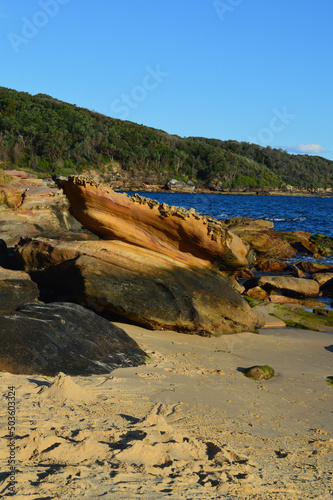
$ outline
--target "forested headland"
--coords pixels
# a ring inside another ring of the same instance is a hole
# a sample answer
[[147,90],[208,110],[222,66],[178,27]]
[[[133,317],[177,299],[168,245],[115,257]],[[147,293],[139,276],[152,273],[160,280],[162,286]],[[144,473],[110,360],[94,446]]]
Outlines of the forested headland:
[[31,95],[27,93],[0,87],[0,167],[5,168],[17,168],[35,172],[40,176],[59,175],[68,175],[94,169],[98,171],[107,179],[112,180],[125,178],[153,184],[163,184],[173,178],[178,180],[191,181],[198,187],[219,190],[246,188],[274,188],[285,189],[289,185],[299,189],[314,190],[333,188],[333,162],[319,156],[293,155],[283,150],[230,140],[226,141],[196,137],[184,138],[142,125],[109,117],[90,110],[66,103],[44,94]]

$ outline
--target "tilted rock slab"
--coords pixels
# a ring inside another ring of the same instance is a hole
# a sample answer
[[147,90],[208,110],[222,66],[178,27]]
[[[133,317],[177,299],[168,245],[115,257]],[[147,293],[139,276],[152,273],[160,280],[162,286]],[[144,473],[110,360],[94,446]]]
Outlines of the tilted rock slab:
[[123,241],[132,245],[148,249],[170,257],[177,258],[190,265],[193,257],[212,263],[216,263],[221,270],[232,270],[249,267],[248,259],[250,251],[250,246],[235,235],[224,228],[217,220],[199,216],[194,209],[186,210],[182,208],[172,207],[162,203],[136,195],[131,198],[125,194],[117,193],[110,188],[83,177],[77,176],[67,178],[60,178],[56,181],[66,195],[70,203],[70,211],[79,222],[86,228],[103,239]]
[[0,371],[5,371],[15,374],[40,374],[53,376],[60,372],[71,375],[84,375],[108,373],[117,368],[144,364],[146,355],[133,340],[121,329],[95,313],[79,305],[67,303],[54,303],[52,304],[26,304],[14,312],[0,315]]
[[229,284],[227,278],[214,269],[209,269],[206,262],[196,259],[196,266],[189,266],[180,259],[176,259],[147,249],[138,247],[119,241],[61,242],[40,238],[22,241],[15,251],[27,269],[48,269],[33,273],[33,278],[37,280],[42,288],[50,288],[58,295],[58,299],[74,301],[99,311],[109,311],[150,328],[167,329],[200,334],[209,336],[234,333],[253,329],[262,325],[264,321]]

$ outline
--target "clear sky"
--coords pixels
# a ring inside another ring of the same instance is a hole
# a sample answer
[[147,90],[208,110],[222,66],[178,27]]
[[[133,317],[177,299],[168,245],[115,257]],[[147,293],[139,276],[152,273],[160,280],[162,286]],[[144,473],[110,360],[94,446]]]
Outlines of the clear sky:
[[33,94],[45,93],[62,100],[117,118],[125,119],[183,136],[200,136],[251,142],[286,149],[291,152],[315,153],[333,160],[333,64],[333,0],[0,0],[0,85]]

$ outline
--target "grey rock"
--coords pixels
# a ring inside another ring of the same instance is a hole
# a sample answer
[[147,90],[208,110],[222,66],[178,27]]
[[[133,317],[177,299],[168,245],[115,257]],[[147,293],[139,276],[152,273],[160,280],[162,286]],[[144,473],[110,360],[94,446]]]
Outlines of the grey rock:
[[0,370],[16,374],[40,374],[53,376],[60,372],[70,375],[84,375],[108,373],[117,368],[135,366],[145,363],[145,354],[136,343],[121,329],[95,313],[79,305],[69,303],[33,304],[24,305],[16,311],[0,315]]
[[37,300],[39,296],[39,290],[36,284],[30,278],[29,274],[23,271],[18,271],[6,269],[0,267],[0,311],[7,311],[14,310],[18,307],[28,302],[32,302]]

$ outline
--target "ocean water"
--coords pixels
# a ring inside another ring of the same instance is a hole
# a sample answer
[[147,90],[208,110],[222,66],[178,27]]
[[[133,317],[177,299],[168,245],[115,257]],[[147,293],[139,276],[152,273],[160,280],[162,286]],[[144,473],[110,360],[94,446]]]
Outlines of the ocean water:
[[[333,237],[333,197],[307,197],[283,196],[237,195],[209,194],[194,193],[140,192],[138,194],[170,205],[181,206],[188,209],[193,207],[200,215],[209,215],[218,219],[224,219],[236,217],[247,217],[272,221],[276,230],[289,232],[299,230],[307,231],[313,234],[323,234]],[[333,264],[333,258],[325,258],[319,262]],[[310,257],[302,256],[302,260],[315,260]]]
[[145,193],[139,192],[140,195],[166,203],[170,205],[181,206],[188,209],[193,207],[201,215],[209,215],[218,219],[238,217],[262,218],[273,222],[275,230],[288,231],[304,230],[314,234],[318,233],[333,237],[333,197],[310,197],[243,195],[232,195],[185,193]]

